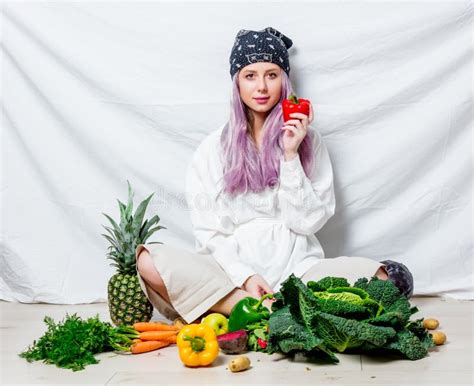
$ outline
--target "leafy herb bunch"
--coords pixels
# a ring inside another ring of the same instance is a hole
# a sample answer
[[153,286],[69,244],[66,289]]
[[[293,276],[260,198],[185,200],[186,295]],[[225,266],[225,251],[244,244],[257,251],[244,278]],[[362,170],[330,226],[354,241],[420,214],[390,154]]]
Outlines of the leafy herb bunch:
[[113,327],[110,323],[100,321],[98,315],[85,320],[75,314],[71,315],[67,314],[64,320],[56,324],[51,317],[45,316],[44,321],[48,328],[43,336],[25,351],[18,355],[30,362],[40,360],[46,363],[75,371],[84,369],[86,365],[100,363],[93,354],[115,350],[122,351],[129,351],[132,340],[139,337],[139,333],[131,326]]

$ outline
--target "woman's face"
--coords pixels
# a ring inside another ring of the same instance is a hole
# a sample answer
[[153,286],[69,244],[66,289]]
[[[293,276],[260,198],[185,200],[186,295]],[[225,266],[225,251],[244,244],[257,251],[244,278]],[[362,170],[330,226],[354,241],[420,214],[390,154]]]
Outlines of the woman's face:
[[[258,113],[268,113],[279,101],[281,95],[282,79],[281,73],[282,69],[277,64],[266,62],[258,62],[245,66],[240,72],[238,78],[241,99],[248,108]],[[263,98],[267,98],[259,101],[257,98]]]

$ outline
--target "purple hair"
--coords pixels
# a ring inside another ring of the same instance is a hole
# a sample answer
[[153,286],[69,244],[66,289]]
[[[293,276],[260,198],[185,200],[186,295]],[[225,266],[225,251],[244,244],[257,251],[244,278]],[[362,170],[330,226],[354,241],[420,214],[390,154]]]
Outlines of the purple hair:
[[[221,158],[223,162],[223,178],[224,192],[233,195],[250,192],[260,192],[269,187],[274,188],[279,180],[280,158],[283,154],[282,131],[283,124],[282,103],[292,92],[291,82],[287,74],[282,70],[282,87],[280,101],[272,108],[263,125],[264,135],[262,143],[262,150],[260,155],[255,143],[251,137],[251,132],[248,107],[241,101],[238,82],[239,71],[232,78],[233,83],[230,110],[230,118],[224,127],[220,139],[221,149]],[[313,146],[313,133],[309,128],[307,134],[299,147],[298,152],[303,168],[308,177],[314,161]]]

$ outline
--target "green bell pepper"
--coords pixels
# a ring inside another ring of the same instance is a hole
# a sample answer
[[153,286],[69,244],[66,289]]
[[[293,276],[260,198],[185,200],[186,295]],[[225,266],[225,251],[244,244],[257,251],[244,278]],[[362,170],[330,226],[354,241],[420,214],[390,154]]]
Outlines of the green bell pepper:
[[248,297],[244,298],[234,305],[230,313],[228,326],[230,332],[236,331],[245,328],[247,324],[258,322],[263,319],[268,319],[270,315],[269,309],[262,304],[265,299],[274,297],[270,293],[262,296],[260,300],[252,297]]

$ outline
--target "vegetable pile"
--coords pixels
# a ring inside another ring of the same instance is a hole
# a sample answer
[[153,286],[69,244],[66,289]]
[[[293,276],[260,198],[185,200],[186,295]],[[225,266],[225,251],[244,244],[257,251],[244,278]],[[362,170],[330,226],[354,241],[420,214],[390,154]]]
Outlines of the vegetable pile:
[[[94,354],[114,350],[138,354],[177,344],[181,361],[188,367],[208,366],[213,363],[221,350],[227,354],[240,354],[248,350],[272,354],[277,352],[289,355],[300,353],[306,356],[332,362],[339,362],[336,353],[367,353],[371,352],[395,354],[415,361],[426,356],[429,348],[446,342],[446,335],[439,330],[430,335],[428,330],[438,328],[439,322],[434,319],[409,319],[418,311],[390,280],[381,280],[376,277],[359,279],[352,287],[345,278],[326,277],[318,281],[309,281],[306,285],[293,274],[281,285],[280,293],[263,295],[260,300],[250,297],[242,299],[234,305],[228,320],[223,315],[216,313],[209,315],[198,324],[185,324],[180,318],[169,324],[158,322],[138,322],[128,326],[113,327],[110,323],[100,321],[97,316],[84,320],[74,314],[57,323],[47,316],[43,319],[48,327],[46,333],[24,352],[18,355],[30,361],[38,360],[75,371],[84,369],[86,365],[99,363]],[[245,370],[251,365],[247,357],[236,358],[228,366],[232,372]],[[268,297],[275,297],[271,313],[262,303]]]
[[411,360],[417,360],[426,356],[429,348],[434,345],[430,334],[423,325],[423,318],[410,321],[410,317],[419,310],[411,306],[408,300],[391,281],[381,280],[376,277],[360,279],[351,287],[345,278],[326,277],[317,282],[311,281],[306,284],[292,274],[282,285],[281,290],[275,296],[276,300],[272,305],[272,313],[269,319],[268,345],[265,351],[270,354],[276,352],[291,354],[302,352],[305,356],[321,358],[333,362],[338,362],[335,352],[374,352],[398,354]]

